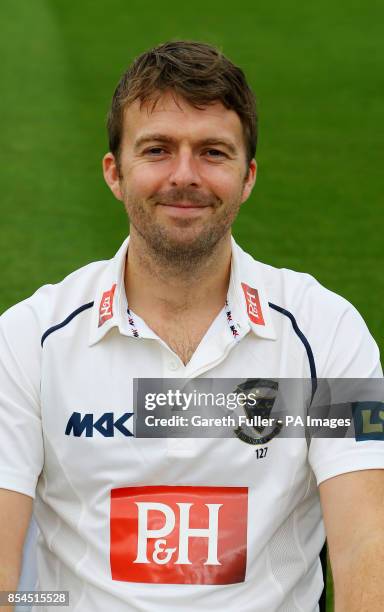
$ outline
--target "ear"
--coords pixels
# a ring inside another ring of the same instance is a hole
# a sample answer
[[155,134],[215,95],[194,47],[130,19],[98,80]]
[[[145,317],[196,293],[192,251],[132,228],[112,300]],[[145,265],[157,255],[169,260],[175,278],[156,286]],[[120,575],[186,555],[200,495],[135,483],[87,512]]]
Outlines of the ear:
[[121,201],[123,200],[122,193],[120,185],[120,176],[116,159],[114,155],[109,151],[103,158],[102,162],[104,179],[114,195],[117,199]]
[[245,179],[242,194],[241,203],[245,202],[251,194],[253,187],[256,181],[257,171],[257,164],[255,159],[252,159],[249,165],[248,174]]

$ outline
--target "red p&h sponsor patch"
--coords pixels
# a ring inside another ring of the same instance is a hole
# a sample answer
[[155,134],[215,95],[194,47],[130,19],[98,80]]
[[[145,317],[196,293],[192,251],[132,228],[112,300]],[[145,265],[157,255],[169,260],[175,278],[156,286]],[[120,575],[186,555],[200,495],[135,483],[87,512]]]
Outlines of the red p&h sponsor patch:
[[244,293],[247,305],[247,312],[250,320],[254,323],[260,325],[265,325],[265,323],[262,312],[259,296],[257,289],[250,287],[246,283],[241,283]]
[[113,317],[113,300],[116,287],[115,283],[110,290],[103,293],[102,300],[101,298],[99,309],[99,320],[98,327],[101,327],[105,322]]
[[248,489],[244,487],[143,486],[112,489],[111,495],[110,540],[110,560],[112,579],[120,581],[165,584],[230,584],[243,582],[245,578],[247,550],[247,523]]

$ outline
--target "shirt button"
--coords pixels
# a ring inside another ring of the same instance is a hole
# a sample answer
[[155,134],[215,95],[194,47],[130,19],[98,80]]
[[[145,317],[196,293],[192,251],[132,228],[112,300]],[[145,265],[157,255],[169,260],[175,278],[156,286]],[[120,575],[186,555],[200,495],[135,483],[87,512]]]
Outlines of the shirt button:
[[179,367],[179,365],[177,361],[175,360],[173,360],[169,362],[169,369],[173,371],[177,370]]

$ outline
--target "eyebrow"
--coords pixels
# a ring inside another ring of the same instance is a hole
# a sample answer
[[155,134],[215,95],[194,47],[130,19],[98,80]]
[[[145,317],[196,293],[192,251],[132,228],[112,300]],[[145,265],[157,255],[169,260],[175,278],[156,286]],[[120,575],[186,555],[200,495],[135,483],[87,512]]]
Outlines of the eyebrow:
[[[157,142],[171,144],[175,144],[177,141],[173,138],[164,134],[158,133],[154,133],[141,136],[135,143],[134,148],[137,152],[142,146],[151,142]],[[238,150],[234,144],[230,141],[226,139],[218,138],[207,138],[199,141],[196,144],[200,146],[222,146],[226,148],[231,154],[235,156],[238,154]]]

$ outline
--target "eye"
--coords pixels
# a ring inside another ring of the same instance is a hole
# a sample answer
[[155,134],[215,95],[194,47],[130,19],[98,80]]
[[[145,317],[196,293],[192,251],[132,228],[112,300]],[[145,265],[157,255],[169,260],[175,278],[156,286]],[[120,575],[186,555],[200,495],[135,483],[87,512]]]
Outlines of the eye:
[[223,151],[216,149],[210,149],[205,152],[208,156],[209,157],[215,158],[226,157],[226,155]]
[[162,147],[158,146],[159,147],[150,147],[150,148],[145,150],[143,154],[147,154],[151,156],[158,156],[162,155],[165,151],[166,150]]

